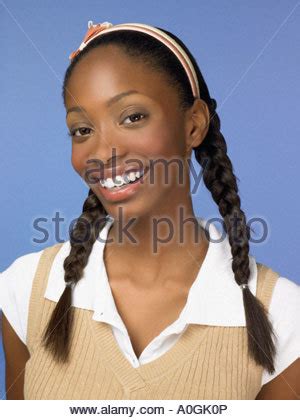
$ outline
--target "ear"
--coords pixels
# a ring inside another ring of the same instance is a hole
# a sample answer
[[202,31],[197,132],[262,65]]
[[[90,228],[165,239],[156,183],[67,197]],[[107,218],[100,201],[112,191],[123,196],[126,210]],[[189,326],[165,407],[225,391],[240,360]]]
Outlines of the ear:
[[208,107],[206,103],[202,99],[196,98],[191,108],[187,111],[186,118],[186,152],[189,156],[193,147],[196,147],[201,144],[205,137],[208,131],[210,122],[210,115]]

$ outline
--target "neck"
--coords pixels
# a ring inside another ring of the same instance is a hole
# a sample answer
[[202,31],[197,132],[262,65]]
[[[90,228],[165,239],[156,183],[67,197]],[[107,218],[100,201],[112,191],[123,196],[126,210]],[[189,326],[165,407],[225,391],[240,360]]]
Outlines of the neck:
[[199,246],[207,245],[208,240],[205,236],[204,230],[200,225],[194,213],[191,200],[190,198],[188,204],[180,207],[173,206],[173,210],[161,211],[157,214],[146,215],[137,217],[134,221],[130,218],[125,221],[116,219],[110,229],[108,235],[108,247],[127,259],[127,261],[136,260],[137,252],[139,260],[143,259],[148,260],[150,255],[156,258],[152,260],[160,264],[163,262],[174,261],[174,257],[182,253],[183,248],[189,250],[194,254],[199,253]]

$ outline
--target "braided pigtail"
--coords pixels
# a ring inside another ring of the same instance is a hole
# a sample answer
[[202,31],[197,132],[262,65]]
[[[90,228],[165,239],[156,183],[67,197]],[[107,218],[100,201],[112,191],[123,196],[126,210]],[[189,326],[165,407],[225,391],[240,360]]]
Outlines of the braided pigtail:
[[70,348],[70,335],[73,323],[74,311],[72,305],[72,289],[82,277],[84,268],[87,264],[94,242],[96,241],[101,230],[105,224],[105,218],[107,214],[102,204],[94,193],[90,190],[83,206],[83,212],[76,222],[70,235],[70,241],[71,247],[70,254],[65,258],[63,266],[65,271],[64,277],[66,284],[64,291],[56,305],[42,337],[42,343],[45,348],[49,350],[57,362],[66,362],[68,358]]
[[[207,104],[210,112],[210,123],[208,132],[203,142],[198,146],[194,148],[196,159],[203,168],[203,182],[211,193],[213,199],[218,206],[220,214],[223,218],[226,232],[231,246],[232,260],[232,269],[234,273],[235,280],[238,285],[246,285],[242,289],[248,340],[248,348],[251,355],[257,363],[267,369],[270,373],[274,373],[274,365],[275,347],[272,337],[274,333],[271,322],[269,321],[266,310],[260,301],[251,292],[247,286],[248,279],[250,274],[249,263],[249,248],[250,230],[247,224],[245,215],[241,208],[241,202],[238,193],[238,188],[231,161],[227,154],[227,146],[224,138],[220,130],[220,120],[218,115],[215,111],[217,104],[215,99],[210,99]],[[235,219],[239,223],[234,223]]]

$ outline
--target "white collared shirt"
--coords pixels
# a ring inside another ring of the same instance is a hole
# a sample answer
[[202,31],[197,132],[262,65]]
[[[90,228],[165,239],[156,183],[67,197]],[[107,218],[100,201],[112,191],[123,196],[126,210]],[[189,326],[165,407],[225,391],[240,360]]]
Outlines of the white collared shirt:
[[[115,338],[123,354],[134,367],[147,363],[159,357],[170,349],[180,337],[190,323],[220,326],[246,326],[242,295],[242,291],[235,281],[231,266],[232,258],[230,246],[227,235],[221,233],[214,224],[202,218],[197,218],[202,227],[208,231],[209,246],[207,254],[189,291],[186,304],[178,318],[149,343],[138,359],[135,354],[125,325],[117,310],[111,290],[103,258],[103,253],[109,229],[113,223],[113,219],[109,217],[97,240],[94,244],[82,278],[73,290],[73,306],[93,311],[93,320],[110,324]],[[269,316],[277,336],[277,355],[275,359],[275,372],[271,375],[264,369],[262,377],[262,386],[278,375],[300,356],[300,286],[285,277],[280,277],[275,285],[269,308]],[[43,250],[23,255],[16,259],[0,276],[0,307],[21,340],[26,344],[26,335],[29,305],[32,283],[39,259]],[[53,301],[58,301],[65,287],[63,263],[70,250],[70,242],[66,240],[56,255],[51,268],[44,297]],[[257,270],[255,258],[249,254],[250,268],[249,287],[252,293],[256,295]]]

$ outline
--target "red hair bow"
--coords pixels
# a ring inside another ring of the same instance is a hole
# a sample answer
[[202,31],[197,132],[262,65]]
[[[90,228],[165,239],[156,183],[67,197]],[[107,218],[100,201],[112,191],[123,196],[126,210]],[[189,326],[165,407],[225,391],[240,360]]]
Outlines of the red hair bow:
[[113,26],[113,24],[109,22],[105,22],[97,24],[93,24],[93,21],[88,21],[88,29],[85,35],[81,44],[78,49],[74,51],[69,55],[69,60],[73,60],[74,57],[78,55],[87,44],[88,41],[95,35],[112,26]]

